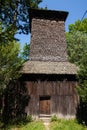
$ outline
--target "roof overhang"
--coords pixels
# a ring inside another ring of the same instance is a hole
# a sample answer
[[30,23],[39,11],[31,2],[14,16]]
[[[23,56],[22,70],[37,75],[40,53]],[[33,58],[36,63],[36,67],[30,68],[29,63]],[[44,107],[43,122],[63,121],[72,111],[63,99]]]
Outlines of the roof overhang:
[[39,61],[28,61],[24,63],[21,70],[21,73],[26,74],[75,74],[76,76],[78,68],[73,64],[68,62],[47,62],[41,61],[43,62]]

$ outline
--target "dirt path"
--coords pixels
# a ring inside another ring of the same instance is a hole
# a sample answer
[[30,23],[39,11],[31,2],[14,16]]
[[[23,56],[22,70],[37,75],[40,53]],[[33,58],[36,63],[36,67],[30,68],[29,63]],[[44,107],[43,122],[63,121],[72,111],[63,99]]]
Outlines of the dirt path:
[[44,123],[46,130],[50,130],[49,127],[49,122],[44,122]]

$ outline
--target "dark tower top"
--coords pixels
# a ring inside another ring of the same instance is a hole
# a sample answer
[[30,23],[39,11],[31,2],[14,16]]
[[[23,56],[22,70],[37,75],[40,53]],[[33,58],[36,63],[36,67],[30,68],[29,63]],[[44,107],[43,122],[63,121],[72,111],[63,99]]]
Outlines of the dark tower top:
[[68,14],[68,12],[60,11],[41,10],[37,10],[33,9],[34,10],[30,10],[30,14],[31,26],[30,25],[31,31],[31,37],[30,54],[30,60],[37,61],[67,61],[67,52],[66,47],[65,30],[65,23],[64,23]]

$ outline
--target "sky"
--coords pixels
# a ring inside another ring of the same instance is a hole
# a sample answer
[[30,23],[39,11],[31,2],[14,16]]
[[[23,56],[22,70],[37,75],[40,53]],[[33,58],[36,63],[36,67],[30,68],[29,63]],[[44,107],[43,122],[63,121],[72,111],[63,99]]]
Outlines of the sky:
[[[49,9],[47,10],[52,10],[65,11],[69,12],[69,14],[66,20],[65,25],[65,30],[68,31],[68,28],[69,24],[73,24],[76,22],[74,21],[81,20],[83,16],[84,16],[84,18],[87,18],[87,13],[86,13],[85,17],[84,14],[87,10],[87,0],[43,0],[43,1],[39,6],[39,7],[43,7],[43,8],[47,7]],[[21,45],[22,48],[24,44],[25,43],[29,43],[30,41],[30,35],[18,35],[16,36],[20,39]]]

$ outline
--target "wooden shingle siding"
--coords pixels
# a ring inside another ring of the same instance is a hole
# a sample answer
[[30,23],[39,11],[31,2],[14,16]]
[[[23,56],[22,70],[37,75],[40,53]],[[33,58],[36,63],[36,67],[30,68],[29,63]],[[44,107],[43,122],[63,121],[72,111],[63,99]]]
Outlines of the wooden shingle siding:
[[56,21],[46,20],[42,19],[44,20],[38,19],[32,19],[32,33],[30,49],[30,60],[43,61],[67,61],[66,43],[65,36],[65,32],[64,21]]

